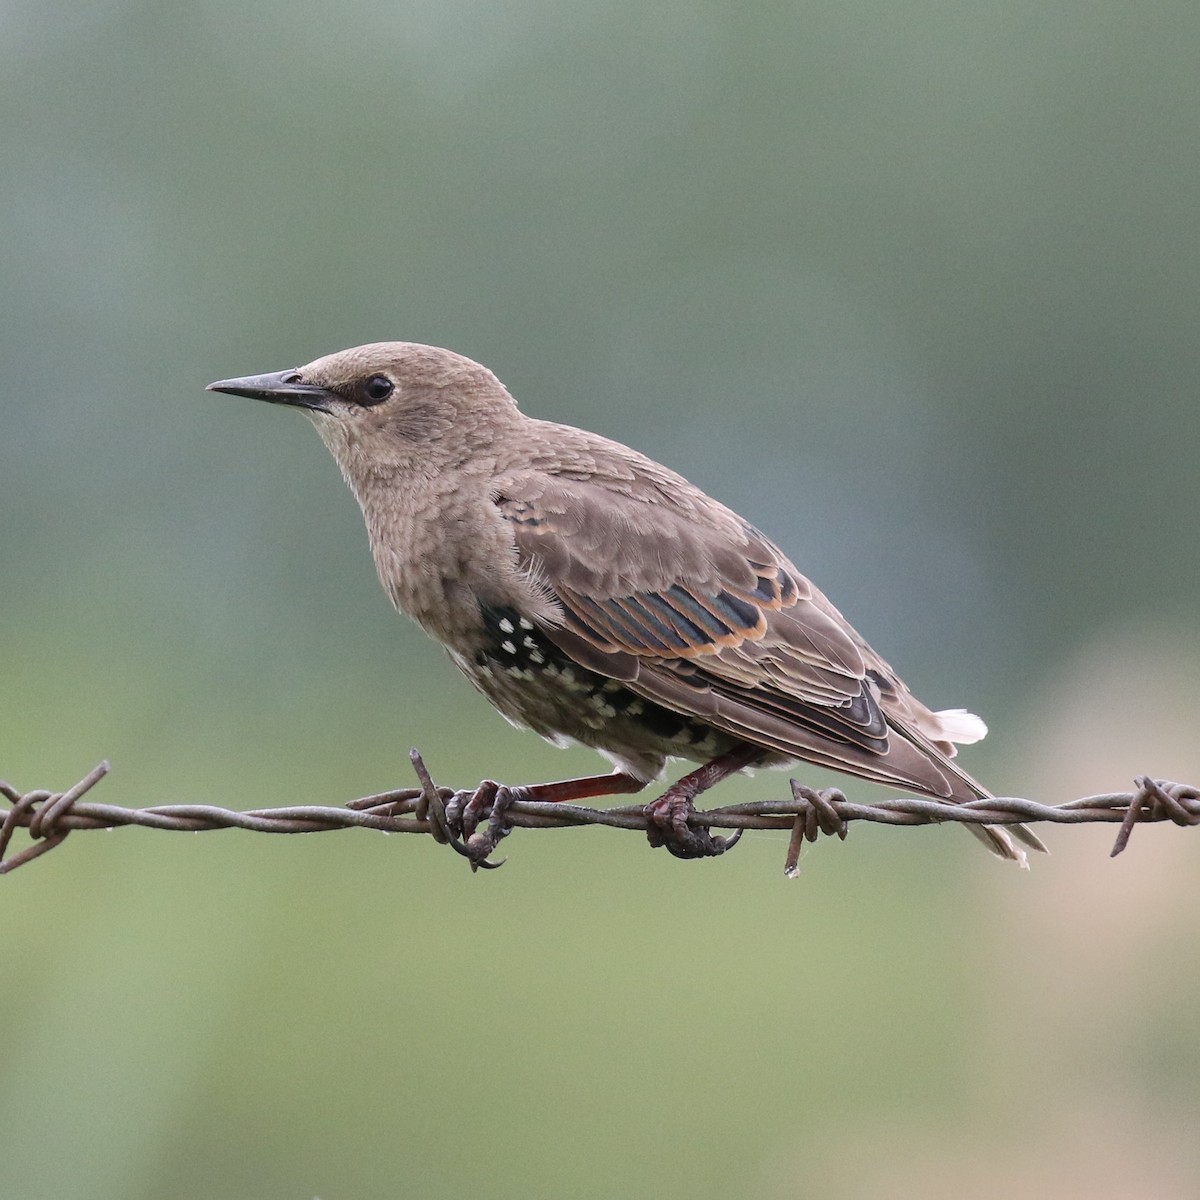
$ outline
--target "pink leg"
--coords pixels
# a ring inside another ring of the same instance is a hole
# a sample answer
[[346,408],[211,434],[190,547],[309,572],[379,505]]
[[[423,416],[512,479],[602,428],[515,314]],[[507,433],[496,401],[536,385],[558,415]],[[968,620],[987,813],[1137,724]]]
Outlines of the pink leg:
[[620,771],[615,771],[609,774],[530,785],[524,788],[524,799],[537,800],[548,802],[565,802],[612,795],[636,793],[646,786],[645,781]]
[[608,774],[513,787],[500,785],[490,780],[483,781],[471,792],[459,792],[447,808],[452,821],[461,828],[464,838],[470,839],[485,811],[496,815],[496,802],[500,802],[500,809],[515,800],[533,800],[551,803],[565,803],[584,799],[638,792],[646,786],[645,781],[619,771]]

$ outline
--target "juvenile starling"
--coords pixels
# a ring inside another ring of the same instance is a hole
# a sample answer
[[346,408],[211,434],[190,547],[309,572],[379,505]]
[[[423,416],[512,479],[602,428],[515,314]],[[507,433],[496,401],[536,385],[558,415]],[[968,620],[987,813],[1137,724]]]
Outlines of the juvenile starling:
[[[614,763],[612,774],[537,785],[522,790],[538,800],[570,800],[640,791],[673,757],[703,763],[647,807],[651,842],[685,858],[721,853],[728,843],[687,823],[698,793],[745,768],[787,766],[801,760],[882,782],[951,804],[990,795],[952,761],[956,743],[974,743],[987,732],[981,719],[961,709],[931,711],[917,700],[889,666],[765,535],[676,473],[623,445],[587,431],[526,416],[496,377],[482,365],[447,350],[413,343],[377,343],[339,352],[294,370],[215,382],[208,389],[302,408],[332,453],[363,511],[379,578],[394,604],[445,646],[457,666],[507,719],[561,745],[572,741],[594,748]],[[1001,828],[968,827],[1000,857],[1024,861],[1024,855]],[[1043,848],[1035,835],[1017,825],[1012,833],[1028,846]]]

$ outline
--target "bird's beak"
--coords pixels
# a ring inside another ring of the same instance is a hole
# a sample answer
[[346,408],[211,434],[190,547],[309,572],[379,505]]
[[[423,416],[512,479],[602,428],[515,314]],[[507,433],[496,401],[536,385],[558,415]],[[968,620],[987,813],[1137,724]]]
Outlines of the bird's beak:
[[298,370],[279,372],[219,381],[209,384],[206,389],[285,405],[294,406],[327,413],[331,411],[328,404],[333,398],[328,390],[319,386],[302,382]]

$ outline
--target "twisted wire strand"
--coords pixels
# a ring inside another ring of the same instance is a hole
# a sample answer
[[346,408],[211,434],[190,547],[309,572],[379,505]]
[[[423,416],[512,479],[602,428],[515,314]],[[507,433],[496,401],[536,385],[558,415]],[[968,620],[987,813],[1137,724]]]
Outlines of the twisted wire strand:
[[[522,799],[517,789],[504,804],[502,823],[496,806],[485,828],[464,839],[447,811],[475,793],[435,786],[418,751],[410,755],[421,786],[396,789],[356,799],[341,807],[303,805],[238,811],[210,805],[184,804],[131,808],[89,801],[82,798],[110,772],[104,761],[62,794],[42,789],[24,792],[0,780],[0,793],[11,805],[0,824],[0,874],[7,874],[58,845],[74,830],[135,826],[191,832],[230,828],[277,834],[310,833],[356,828],[385,832],[428,834],[468,858],[473,868],[499,866],[487,858],[509,828],[542,829],[595,825],[646,832],[647,822],[642,804],[600,808]],[[801,845],[824,834],[844,838],[852,820],[891,825],[970,823],[998,825],[1042,822],[1059,824],[1112,823],[1121,825],[1111,855],[1122,853],[1136,824],[1169,821],[1182,826],[1200,824],[1200,787],[1140,776],[1133,792],[1103,793],[1052,806],[1021,798],[986,798],[952,806],[914,797],[887,798],[868,804],[850,801],[838,788],[815,790],[791,780],[792,799],[757,801],[698,811],[689,818],[692,826],[735,830],[764,829],[791,830],[785,874],[796,875]],[[15,831],[26,829],[31,842],[17,853],[8,853]]]

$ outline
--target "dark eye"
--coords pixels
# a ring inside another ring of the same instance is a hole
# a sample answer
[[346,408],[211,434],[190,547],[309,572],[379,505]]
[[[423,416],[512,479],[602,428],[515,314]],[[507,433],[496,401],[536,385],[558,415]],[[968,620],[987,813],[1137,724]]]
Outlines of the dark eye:
[[394,385],[391,379],[381,374],[370,377],[363,386],[362,393],[362,402],[366,405],[372,405],[380,403],[388,398],[394,390]]

